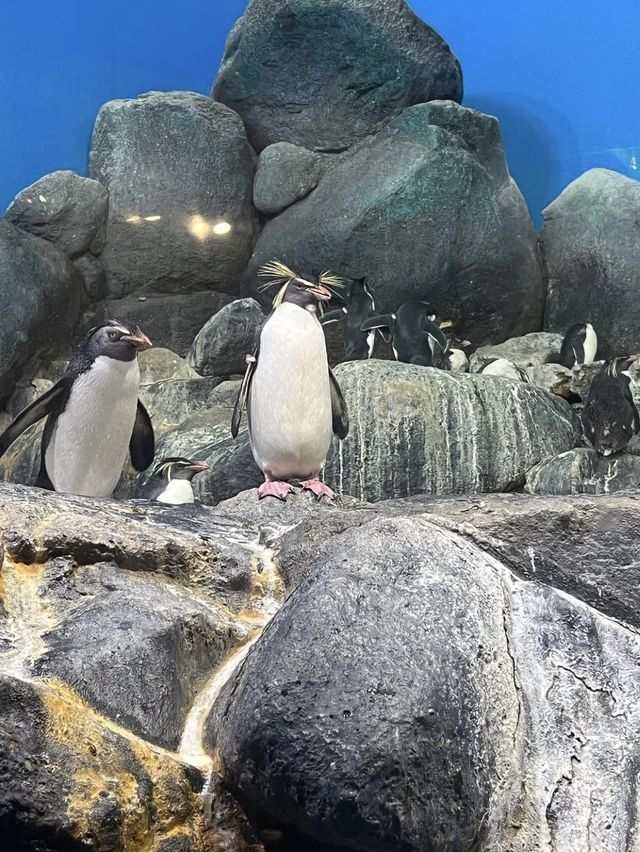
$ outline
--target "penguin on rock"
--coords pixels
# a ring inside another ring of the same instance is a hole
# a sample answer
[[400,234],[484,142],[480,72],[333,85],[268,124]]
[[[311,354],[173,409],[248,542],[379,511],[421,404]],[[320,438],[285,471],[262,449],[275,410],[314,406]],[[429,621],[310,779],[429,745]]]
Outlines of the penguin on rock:
[[489,358],[481,367],[477,372],[480,374],[509,379],[528,383],[529,379],[526,371],[519,367],[511,361],[505,358]]
[[280,285],[271,313],[262,326],[257,349],[252,356],[247,356],[247,368],[232,416],[231,433],[237,437],[243,408],[246,404],[250,442],[254,458],[266,480],[259,489],[259,497],[272,496],[284,500],[293,489],[290,480],[298,480],[302,487],[321,497],[335,498],[335,493],[318,478],[329,451],[333,433],[342,440],[348,434],[348,418],[346,405],[337,381],[329,367],[323,330],[319,318],[323,305],[335,294],[330,288],[342,286],[342,280],[328,273],[323,273],[315,283],[303,278],[281,263],[274,261],[260,268],[259,276],[270,279],[264,289],[276,284]]
[[43,418],[47,418],[41,441],[41,465],[36,485],[41,488],[86,496],[105,497],[112,494],[119,480],[128,450],[133,466],[139,471],[146,469],[154,459],[154,432],[148,413],[138,398],[140,375],[137,353],[151,346],[151,342],[138,326],[114,319],[93,328],[77,349],[60,380],[49,390],[20,413],[0,436],[0,457],[4,454],[14,441],[28,428]]
[[140,496],[145,498],[172,505],[191,504],[195,502],[192,480],[195,475],[208,469],[208,465],[204,462],[190,460],[180,457],[169,457],[162,460],[155,468],[152,476]]
[[559,363],[569,369],[574,369],[582,365],[588,365],[593,363],[596,357],[598,342],[596,333],[591,323],[576,323],[568,329],[562,342]]
[[375,315],[375,302],[373,294],[367,283],[366,278],[352,279],[349,300],[347,306],[326,312],[321,319],[322,326],[335,322],[343,322],[343,336],[346,361],[359,360],[364,360],[372,357],[375,340],[375,330],[361,331],[361,325]]
[[436,314],[428,303],[418,300],[411,300],[402,304],[395,313],[375,316],[365,321],[361,326],[362,331],[378,330],[384,335],[389,337],[396,360],[405,363],[426,366],[432,366],[436,355],[445,350],[447,346],[447,340],[436,320]]
[[582,413],[582,418],[585,434],[596,451],[601,455],[607,457],[623,450],[640,430],[640,417],[631,393],[629,369],[640,357],[640,355],[613,358],[604,365],[593,378]]

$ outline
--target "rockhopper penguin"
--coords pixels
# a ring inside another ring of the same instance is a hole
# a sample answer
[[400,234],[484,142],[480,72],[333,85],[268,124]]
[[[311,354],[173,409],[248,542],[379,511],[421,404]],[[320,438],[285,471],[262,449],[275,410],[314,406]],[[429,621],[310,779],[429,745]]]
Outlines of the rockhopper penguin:
[[343,322],[343,335],[345,354],[345,361],[360,360],[372,358],[375,340],[375,330],[361,331],[361,325],[375,315],[375,302],[373,294],[367,283],[366,278],[352,279],[349,300],[347,306],[326,312],[320,320],[323,326],[333,322]]
[[192,480],[195,475],[208,469],[206,462],[193,461],[180,457],[169,457],[162,460],[155,468],[152,477],[143,491],[141,496],[151,500],[174,505],[195,503],[195,499],[192,484]]
[[335,498],[334,492],[319,479],[334,433],[341,439],[348,434],[348,419],[346,407],[340,388],[328,365],[324,335],[318,316],[322,305],[333,296],[330,286],[341,286],[341,280],[326,272],[314,283],[299,276],[283,264],[274,261],[262,267],[259,274],[270,280],[265,288],[278,283],[280,288],[273,302],[273,310],[262,326],[257,351],[247,358],[247,368],[233,413],[231,428],[233,437],[237,436],[243,407],[246,403],[250,441],[254,458],[266,479],[259,491],[259,497],[274,496],[284,500],[293,489],[289,480],[299,480],[302,487],[321,497]]
[[569,369],[573,369],[585,364],[592,364],[595,359],[597,351],[597,335],[591,323],[576,323],[569,328],[562,342],[559,363]]
[[402,304],[395,313],[375,316],[365,321],[361,326],[362,331],[378,330],[390,338],[395,358],[400,362],[425,366],[432,366],[435,355],[447,348],[447,340],[436,321],[436,317],[430,305],[424,301],[412,300]]
[[118,483],[128,449],[134,467],[141,472],[152,463],[154,452],[154,434],[149,415],[138,399],[140,374],[137,353],[152,345],[138,326],[118,320],[109,320],[89,332],[85,340],[77,349],[62,377],[54,386],[19,414],[0,436],[0,457],[24,431],[42,418],[47,417],[41,443],[41,465],[36,486],[61,492],[100,497],[110,496]]
[[629,367],[639,359],[639,355],[614,358],[607,362],[593,378],[582,414],[582,420],[586,436],[598,453],[606,457],[623,450],[640,430],[640,417],[631,393],[630,384]]

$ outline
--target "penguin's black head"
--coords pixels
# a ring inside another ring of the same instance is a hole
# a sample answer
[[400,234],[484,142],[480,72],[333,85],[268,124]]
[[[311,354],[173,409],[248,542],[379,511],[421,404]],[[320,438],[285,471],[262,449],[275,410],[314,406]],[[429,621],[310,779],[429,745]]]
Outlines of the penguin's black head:
[[138,352],[151,347],[152,343],[137,325],[124,321],[112,319],[92,329],[89,333],[84,346],[87,355],[94,359],[100,356],[104,356],[122,361],[131,361],[137,356]]
[[329,272],[323,272],[315,281],[308,277],[301,276],[279,261],[273,261],[260,267],[258,275],[269,280],[260,289],[264,291],[277,284],[280,288],[273,301],[274,309],[286,302],[316,313],[320,304],[328,302],[337,292],[332,288],[344,288],[344,279]]
[[317,312],[320,303],[327,302],[332,298],[332,294],[330,290],[323,285],[319,284],[312,286],[302,285],[292,281],[287,287],[282,297],[281,304],[286,303],[290,303],[312,312]]
[[197,461],[193,461],[180,457],[169,457],[162,460],[156,467],[153,474],[155,477],[159,477],[169,482],[175,479],[190,480],[198,473],[208,469],[208,465],[204,462]]

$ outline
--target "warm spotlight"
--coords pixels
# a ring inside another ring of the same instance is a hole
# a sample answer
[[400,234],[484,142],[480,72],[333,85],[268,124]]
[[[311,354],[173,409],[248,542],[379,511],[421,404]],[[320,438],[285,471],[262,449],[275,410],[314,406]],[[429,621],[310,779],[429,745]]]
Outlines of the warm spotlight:
[[219,236],[223,236],[227,235],[231,232],[232,228],[231,224],[225,221],[218,221],[213,225],[212,230],[215,235]]
[[210,225],[199,215],[197,214],[192,216],[189,222],[188,229],[192,236],[202,241],[208,237],[210,233]]

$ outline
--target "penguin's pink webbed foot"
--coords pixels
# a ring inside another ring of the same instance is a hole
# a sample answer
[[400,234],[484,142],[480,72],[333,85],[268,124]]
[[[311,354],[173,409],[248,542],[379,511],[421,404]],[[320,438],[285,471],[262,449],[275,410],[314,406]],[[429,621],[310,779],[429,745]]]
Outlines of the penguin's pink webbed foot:
[[267,480],[259,487],[258,492],[259,499],[269,496],[275,497],[283,501],[286,501],[287,495],[294,492],[294,488],[288,482],[276,480]]
[[300,484],[303,489],[311,491],[319,500],[324,496],[333,501],[336,499],[336,495],[332,489],[324,483],[318,479],[312,479],[301,482]]

